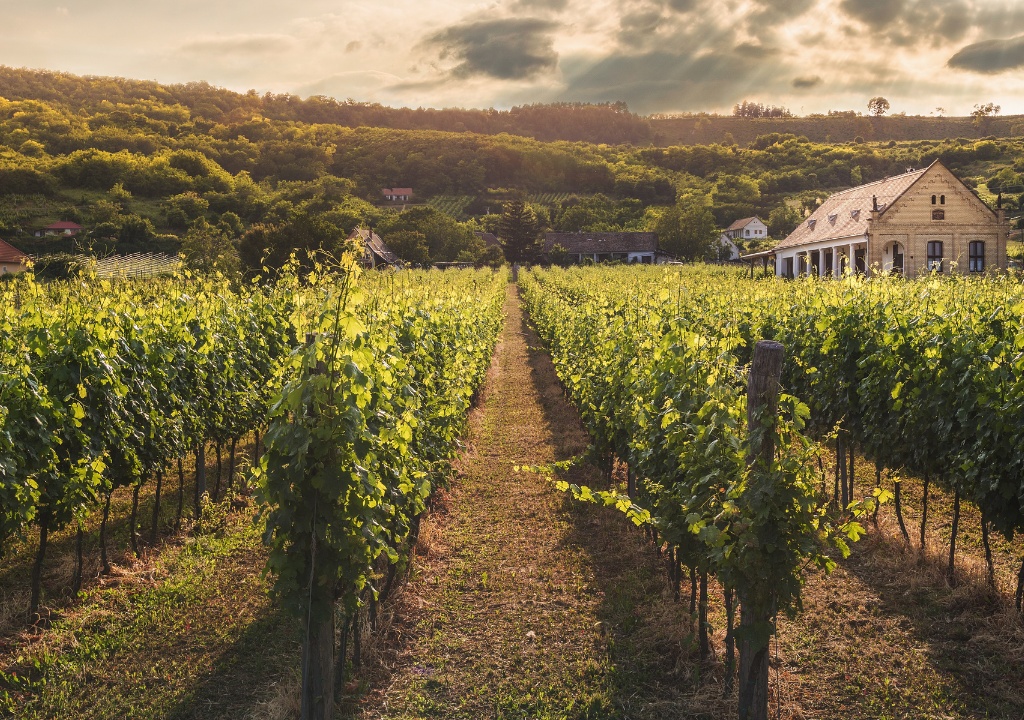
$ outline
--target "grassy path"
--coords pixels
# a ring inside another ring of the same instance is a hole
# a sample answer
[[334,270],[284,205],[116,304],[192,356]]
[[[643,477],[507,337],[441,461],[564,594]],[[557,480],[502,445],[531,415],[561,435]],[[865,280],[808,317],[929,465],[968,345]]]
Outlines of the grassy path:
[[[548,357],[524,322],[516,290],[509,288],[507,321],[479,406],[471,419],[470,442],[452,489],[424,527],[418,574],[406,588],[397,612],[404,626],[393,628],[374,683],[382,688],[364,697],[354,712],[359,718],[549,718],[662,717],[675,715],[678,660],[689,644],[677,633],[686,626],[681,605],[668,601],[654,604],[658,617],[650,615],[650,598],[667,597],[668,589],[653,552],[612,513],[570,508],[545,480],[513,471],[515,465],[564,459],[584,450],[588,442],[574,410],[564,401]],[[578,479],[592,483],[600,481],[592,475]]]

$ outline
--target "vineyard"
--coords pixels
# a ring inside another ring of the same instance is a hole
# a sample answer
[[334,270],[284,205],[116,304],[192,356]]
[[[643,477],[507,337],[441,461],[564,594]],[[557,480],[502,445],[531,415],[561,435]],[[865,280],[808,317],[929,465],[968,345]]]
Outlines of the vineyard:
[[467,195],[439,195],[431,198],[427,204],[435,209],[456,219],[463,218],[465,208],[473,201],[473,196]]
[[[28,532],[38,536],[27,613],[36,626],[50,623],[41,581],[49,536],[77,526],[77,563],[72,592],[82,587],[82,538],[87,519],[102,512],[99,534],[103,570],[109,572],[106,533],[113,493],[129,487],[133,499],[128,527],[132,551],[138,556],[171,526],[201,529],[211,503],[247,506],[236,499],[255,493],[267,544],[275,598],[313,629],[329,624],[331,649],[336,605],[346,630],[388,593],[415,537],[417,520],[457,445],[471,398],[482,379],[500,325],[505,279],[500,273],[410,273],[359,278],[353,266],[298,276],[288,272],[273,283],[234,288],[224,280],[176,278],[139,283],[106,281],[42,285],[27,277],[3,286],[5,312],[0,330],[0,549],[12,550]],[[20,717],[51,717],[66,686],[56,657],[51,672],[38,665],[6,667],[0,677],[0,711]],[[165,477],[177,469],[176,510],[169,523],[160,506]],[[155,485],[151,531],[139,533],[139,492]],[[258,458],[248,472],[237,473],[236,447],[252,434]],[[335,662],[320,664],[308,641],[304,665],[323,682],[334,682]],[[217,484],[207,484],[205,453],[213,445],[217,455]],[[187,455],[195,458],[196,477],[187,502],[183,464]],[[323,702],[334,693],[318,684],[303,696],[304,703]],[[229,453],[225,485],[221,486],[222,449]]]
[[[513,287],[503,271],[361,273],[347,257],[341,266],[290,267],[274,278],[247,283],[185,275],[41,283],[26,273],[0,290],[0,554],[0,718],[309,717],[391,717],[767,717],[769,706],[788,717],[1010,717],[1024,710],[1019,653],[1024,582],[1024,460],[1024,289],[1011,277],[778,281],[711,266],[522,269]],[[833,700],[781,696],[800,681]],[[875,582],[884,601],[843,595]]]
[[[628,487],[600,490],[558,481],[574,498],[616,506],[667,548],[676,585],[687,567],[697,608],[701,653],[707,655],[707,582],[710,575],[723,587],[726,616],[726,689],[732,686],[735,601],[744,608],[740,641],[750,643],[753,667],[739,667],[740,717],[763,717],[767,700],[767,648],[778,614],[798,611],[805,570],[813,564],[829,571],[863,533],[865,518],[876,517],[879,504],[892,498],[904,543],[912,543],[904,520],[899,471],[924,476],[919,544],[925,544],[929,482],[954,495],[946,575],[956,585],[956,547],[962,502],[979,507],[989,584],[997,583],[988,535],[994,531],[1009,539],[1024,530],[1024,492],[1019,465],[1022,352],[1021,314],[1024,294],[1010,279],[977,282],[956,277],[915,283],[850,279],[839,282],[787,283],[749,281],[702,269],[650,273],[633,269],[535,270],[521,280],[527,305],[565,387],[593,437],[592,456],[610,472],[616,457],[628,465]],[[762,338],[778,341],[786,353],[779,410],[747,422],[746,371]],[[875,465],[875,488],[860,498],[854,492],[854,454],[858,451]],[[1024,565],[1016,576],[1015,605],[1020,612],[1024,587]],[[822,460],[828,447],[835,453],[834,476],[828,477]],[[767,435],[776,452],[758,455]],[[883,469],[892,483],[883,488]]]

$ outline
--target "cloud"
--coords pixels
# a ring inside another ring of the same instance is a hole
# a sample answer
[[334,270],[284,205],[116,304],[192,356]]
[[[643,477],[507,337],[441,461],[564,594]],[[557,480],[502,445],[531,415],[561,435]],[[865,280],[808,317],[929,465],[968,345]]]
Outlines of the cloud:
[[197,54],[220,55],[238,54],[261,55],[270,55],[291,50],[296,46],[295,39],[287,35],[273,34],[248,34],[217,37],[206,37],[186,42],[180,47],[183,51]]
[[509,4],[509,9],[513,11],[521,10],[561,12],[565,10],[568,6],[568,0],[514,0]]
[[[764,62],[762,56],[739,53],[729,50],[698,51],[694,53],[659,50],[631,56],[610,55],[571,74],[565,94],[569,99],[587,101],[624,100],[637,112],[701,109],[728,106],[754,92],[774,91],[775,78],[779,73],[779,65]],[[567,64],[571,69],[575,63],[571,62]]]
[[986,74],[995,74],[1018,68],[1024,67],[1024,34],[1012,38],[987,40],[968,45],[960,50],[948,60],[947,66],[951,68]]
[[350,41],[345,47],[344,53],[350,53],[355,52],[361,49],[363,45],[361,41]]
[[458,63],[450,70],[453,77],[485,76],[505,80],[513,80],[529,78],[557,66],[558,56],[553,47],[553,36],[558,27],[557,23],[537,18],[509,18],[501,19],[472,21],[449,27],[426,38],[421,45],[440,49],[440,60],[454,59]]
[[794,89],[808,89],[816,87],[824,83],[823,78],[817,75],[811,76],[799,76],[793,79],[791,84]]

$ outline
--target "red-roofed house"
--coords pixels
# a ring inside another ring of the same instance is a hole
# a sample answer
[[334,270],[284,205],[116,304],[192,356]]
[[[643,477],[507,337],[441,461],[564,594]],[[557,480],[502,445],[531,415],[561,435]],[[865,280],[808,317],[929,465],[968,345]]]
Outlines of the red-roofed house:
[[413,192],[411,188],[382,188],[381,191],[385,200],[394,202],[398,201],[407,202],[411,199]]
[[59,221],[35,232],[36,237],[61,235],[72,236],[79,234],[83,230],[82,226],[76,223],[67,221]]
[[7,274],[25,272],[28,268],[28,256],[0,239],[0,275]]

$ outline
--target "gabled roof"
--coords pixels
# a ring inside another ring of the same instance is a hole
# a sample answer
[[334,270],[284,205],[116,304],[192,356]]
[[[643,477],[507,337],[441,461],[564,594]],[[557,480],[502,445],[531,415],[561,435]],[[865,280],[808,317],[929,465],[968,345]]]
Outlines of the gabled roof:
[[474,235],[484,241],[487,246],[495,246],[500,245],[499,239],[493,233],[480,231],[474,231]]
[[809,217],[803,220],[797,228],[775,248],[782,249],[816,242],[863,236],[869,232],[869,221],[876,198],[881,213],[890,207],[927,172],[930,167],[859,186],[833,194]]
[[76,223],[68,221],[60,221],[52,224],[43,229],[48,230],[63,230],[74,229],[81,230],[82,226]]
[[[727,231],[739,230],[744,228],[753,221],[756,220],[760,221],[759,217],[753,216],[754,217],[749,217],[738,220],[732,223],[726,230]],[[764,224],[762,220],[762,224]]]
[[28,259],[28,255],[15,248],[4,241],[0,239],[0,262],[11,263],[22,263]]
[[366,252],[371,252],[379,257],[384,262],[390,264],[400,264],[402,259],[391,251],[377,234],[368,229],[361,228],[357,228],[350,234],[349,239],[358,237],[361,241]]
[[570,253],[594,254],[607,253],[654,253],[657,249],[657,234],[652,232],[582,232],[570,233],[550,232],[545,234],[544,252],[549,252],[556,243],[562,245]]
[[382,188],[381,190],[383,194],[392,195],[412,195],[412,188],[399,188]]

